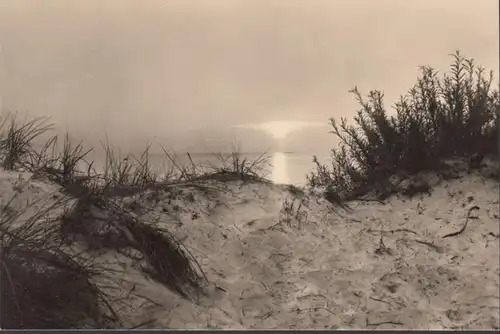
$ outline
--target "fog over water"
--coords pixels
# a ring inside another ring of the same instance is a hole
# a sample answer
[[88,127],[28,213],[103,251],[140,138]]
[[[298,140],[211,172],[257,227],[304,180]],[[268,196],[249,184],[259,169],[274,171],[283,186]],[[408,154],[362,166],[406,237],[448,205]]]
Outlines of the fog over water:
[[[325,152],[335,144],[329,133],[328,117],[353,117],[358,106],[348,91],[356,85],[366,94],[371,89],[384,89],[388,106],[414,84],[419,65],[431,65],[443,72],[451,62],[449,54],[458,49],[498,74],[498,2],[490,0],[426,0],[412,1],[390,0],[215,0],[205,1],[183,0],[72,0],[65,1],[1,0],[0,6],[0,93],[2,110],[20,111],[34,116],[47,115],[63,130],[68,130],[77,138],[83,138],[91,145],[96,145],[106,132],[115,145],[135,151],[152,139],[180,151],[208,152],[228,149],[233,142],[240,142],[244,151],[295,151],[304,153]],[[278,139],[272,132],[241,126],[283,121],[317,123],[325,125],[299,128]]]

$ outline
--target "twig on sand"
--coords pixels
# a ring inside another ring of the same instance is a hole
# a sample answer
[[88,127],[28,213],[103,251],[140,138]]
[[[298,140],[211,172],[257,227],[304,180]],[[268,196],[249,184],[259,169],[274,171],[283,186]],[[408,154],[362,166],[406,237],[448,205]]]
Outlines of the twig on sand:
[[282,221],[278,221],[278,222],[264,229],[265,230],[271,230],[275,228],[277,226],[278,226],[282,224]]
[[326,307],[322,307],[318,306],[319,307],[314,307],[301,309],[297,308],[296,312],[308,311],[312,311],[317,312],[318,310],[322,310],[326,311],[335,316],[335,313],[331,311],[331,310]]
[[370,323],[368,319],[366,319],[366,326],[377,326],[385,324],[402,325],[404,325],[404,323],[397,321],[386,321],[374,323]]
[[392,304],[391,303],[384,300],[373,297],[368,297],[371,299],[375,301],[381,302],[389,305],[392,306]]
[[375,232],[380,232],[381,234],[388,233],[405,232],[411,233],[417,235],[418,235],[418,233],[414,231],[404,228],[392,230],[375,230],[370,228],[366,230],[368,233]]
[[442,238],[444,238],[456,236],[464,232],[467,226],[471,211],[475,209],[479,210],[480,209],[479,206],[472,206],[468,211],[465,223],[463,227],[458,231],[444,235]]
[[376,202],[382,204],[386,204],[383,200],[370,198],[359,198],[355,200],[358,200],[356,201],[363,202]]
[[430,242],[425,241],[416,239],[410,239],[410,240],[427,246],[435,251],[439,253],[441,253],[443,252],[443,248],[434,244]]

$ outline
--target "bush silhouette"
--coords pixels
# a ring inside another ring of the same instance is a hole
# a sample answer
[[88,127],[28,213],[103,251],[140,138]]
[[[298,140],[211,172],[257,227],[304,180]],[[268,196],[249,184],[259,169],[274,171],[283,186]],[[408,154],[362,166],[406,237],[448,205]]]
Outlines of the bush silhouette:
[[330,166],[322,164],[314,157],[316,168],[308,177],[309,185],[326,187],[340,194],[347,195],[351,194],[360,195],[360,190],[368,190],[387,181],[390,176],[400,173],[413,174],[428,170],[436,170],[444,159],[454,157],[469,157],[474,155],[498,157],[498,119],[500,111],[499,89],[493,89],[493,71],[486,74],[484,68],[476,65],[473,59],[465,58],[456,50],[449,72],[440,78],[437,71],[428,66],[420,67],[421,74],[412,88],[394,104],[395,114],[390,117],[384,104],[384,94],[380,91],[370,91],[366,100],[356,86],[352,91],[361,107],[354,118],[353,125],[343,118],[339,122],[330,117],[332,132],[339,140],[339,146],[331,151],[332,162]]

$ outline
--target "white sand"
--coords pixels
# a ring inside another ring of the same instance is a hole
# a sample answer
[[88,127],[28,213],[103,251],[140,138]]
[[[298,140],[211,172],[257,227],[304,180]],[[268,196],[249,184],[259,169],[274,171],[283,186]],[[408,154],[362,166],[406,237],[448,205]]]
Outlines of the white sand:
[[[161,226],[166,227],[182,240],[200,263],[209,280],[208,295],[195,303],[183,299],[163,286],[145,277],[131,260],[116,254],[103,254],[102,260],[118,259],[123,264],[121,278],[126,279],[122,286],[134,286],[135,297],[120,312],[127,321],[122,325],[129,327],[153,319],[145,328],[294,329],[499,329],[500,296],[499,215],[499,184],[478,175],[466,175],[460,179],[443,182],[435,186],[431,195],[416,196],[413,200],[391,197],[383,203],[352,201],[349,212],[332,206],[318,197],[308,194],[297,212],[301,200],[290,193],[287,187],[261,183],[243,185],[239,182],[226,183],[228,192],[205,194],[199,189],[184,187],[181,194],[169,202],[167,191],[140,201],[151,210],[143,218],[153,220],[159,216]],[[39,180],[29,180],[30,174],[9,173],[2,171],[0,175],[0,199],[3,205],[13,196],[20,175],[26,181],[13,206],[22,207],[26,203],[58,190],[55,186]],[[473,210],[466,229],[459,235],[446,238],[441,237],[463,227],[468,210],[475,205],[480,209]],[[109,289],[111,294],[128,295],[126,290]],[[294,214],[287,214],[285,208],[294,202]],[[208,182],[217,187],[221,183]]]

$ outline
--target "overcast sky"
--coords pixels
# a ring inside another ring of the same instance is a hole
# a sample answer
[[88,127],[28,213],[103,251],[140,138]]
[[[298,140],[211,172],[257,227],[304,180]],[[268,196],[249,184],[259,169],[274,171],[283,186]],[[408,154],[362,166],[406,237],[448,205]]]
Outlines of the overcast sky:
[[213,128],[229,125],[283,120],[328,122],[330,116],[351,116],[357,107],[348,90],[357,84],[364,93],[376,88],[385,90],[391,103],[396,95],[403,93],[414,83],[418,65],[430,64],[444,71],[452,59],[447,55],[458,49],[498,73],[498,0],[230,0],[0,0],[0,89],[4,109],[18,110],[36,115],[51,115],[58,123],[90,133],[106,128],[108,132],[140,136],[158,135],[197,127]]

